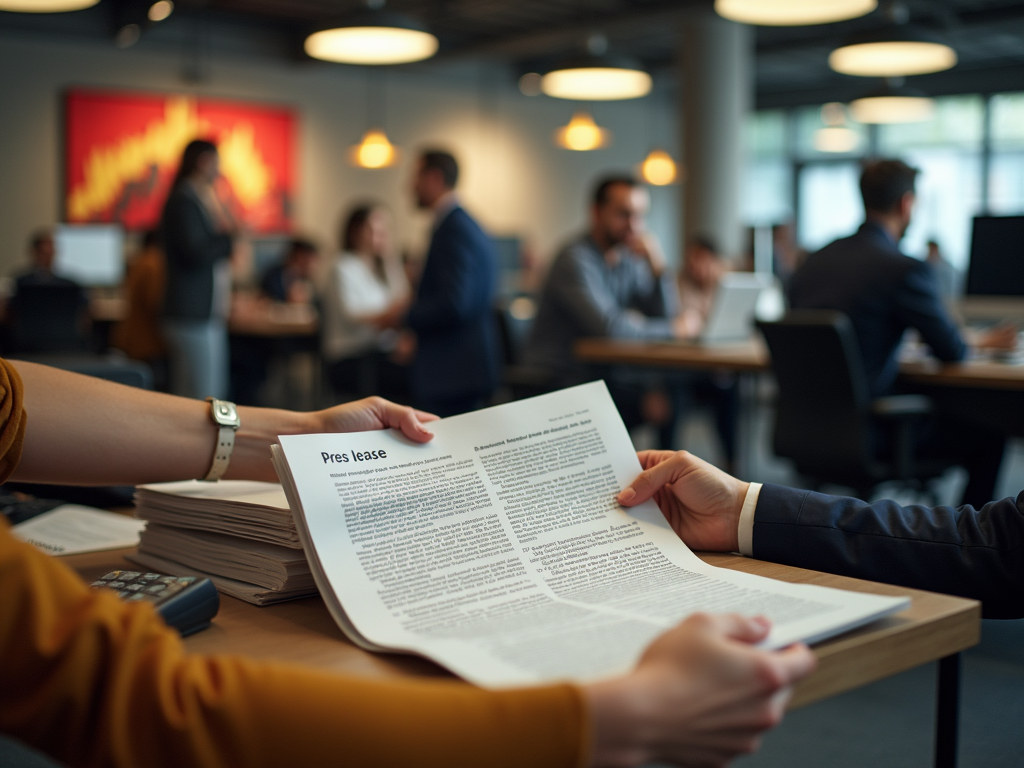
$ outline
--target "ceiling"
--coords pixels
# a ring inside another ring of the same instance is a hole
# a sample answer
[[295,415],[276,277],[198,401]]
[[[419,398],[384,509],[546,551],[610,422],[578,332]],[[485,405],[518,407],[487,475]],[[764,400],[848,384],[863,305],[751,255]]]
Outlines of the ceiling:
[[[487,60],[507,65],[511,75],[543,67],[546,62],[583,52],[588,38],[597,33],[607,38],[609,52],[631,55],[671,82],[680,18],[691,8],[711,5],[711,0],[389,0],[387,8],[419,18],[437,34],[442,46],[435,60],[414,66],[435,66],[454,61]],[[914,78],[908,83],[933,94],[1024,90],[1024,0],[904,0],[911,21],[942,33],[959,53],[959,64],[948,72]],[[829,25],[783,28],[756,28],[756,101],[760,107],[788,106],[854,98],[874,86],[866,80],[833,73],[827,66],[827,54],[848,35],[886,24],[885,12],[878,11],[860,19]],[[170,19],[177,25],[205,19],[214,25],[234,27],[250,38],[259,38],[267,55],[301,56],[301,41],[311,29],[366,7],[360,0],[178,0],[178,9]],[[59,18],[0,13],[0,28],[110,37],[117,18],[149,4],[144,0],[103,0],[97,8]]]

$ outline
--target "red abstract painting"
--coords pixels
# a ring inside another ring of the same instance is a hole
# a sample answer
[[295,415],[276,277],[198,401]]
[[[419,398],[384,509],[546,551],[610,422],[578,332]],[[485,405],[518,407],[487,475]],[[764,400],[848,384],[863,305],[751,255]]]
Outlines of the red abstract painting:
[[255,233],[290,232],[296,185],[295,162],[295,114],[287,108],[179,95],[153,95],[76,89],[66,95],[66,182],[65,217],[68,222],[119,222],[131,231],[155,227],[186,143],[200,137],[218,144],[222,177],[217,184],[218,193],[235,216]]

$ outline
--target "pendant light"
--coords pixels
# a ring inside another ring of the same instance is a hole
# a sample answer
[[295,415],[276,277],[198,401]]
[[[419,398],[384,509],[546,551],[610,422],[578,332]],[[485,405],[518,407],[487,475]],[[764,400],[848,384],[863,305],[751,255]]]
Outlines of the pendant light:
[[558,129],[555,133],[555,141],[558,146],[575,151],[587,151],[599,149],[610,145],[611,132],[596,125],[591,115],[585,111],[577,111],[568,124]]
[[371,10],[347,19],[343,22],[310,34],[304,42],[304,50],[310,57],[333,62],[366,65],[389,65],[407,63],[423,60],[433,56],[439,47],[438,39],[417,22],[403,15],[380,10]]
[[646,182],[655,186],[663,186],[671,184],[677,180],[677,167],[675,162],[669,154],[663,150],[654,149],[647,156],[641,165],[641,175]]
[[850,128],[846,125],[846,107],[839,103],[834,102],[823,105],[820,112],[822,122],[825,126],[814,131],[812,139],[813,146],[816,151],[826,153],[848,153],[856,150],[860,143],[861,138],[857,131]]
[[715,11],[724,18],[741,23],[768,26],[797,26],[830,23],[859,17],[871,12],[877,7],[877,0],[715,0]]
[[96,5],[100,0],[0,0],[0,11],[30,13],[55,13],[82,10]]
[[932,118],[935,109],[934,101],[919,90],[888,82],[882,88],[864,97],[855,100],[850,103],[851,114],[858,122],[868,124],[889,124],[923,122]]
[[955,50],[930,33],[912,25],[890,25],[882,30],[856,36],[842,46],[833,50],[829,56],[829,65],[833,70],[842,74],[871,77],[891,77],[927,74],[947,70],[956,65],[958,58]]
[[389,140],[385,132],[379,129],[370,129],[364,134],[360,143],[350,148],[350,161],[354,166],[370,169],[377,169],[390,167],[396,163],[398,158],[398,151]]
[[642,97],[651,91],[652,78],[637,61],[623,57],[601,56],[587,56],[565,62],[545,74],[541,80],[541,89],[546,95],[557,98],[586,101],[622,100]]

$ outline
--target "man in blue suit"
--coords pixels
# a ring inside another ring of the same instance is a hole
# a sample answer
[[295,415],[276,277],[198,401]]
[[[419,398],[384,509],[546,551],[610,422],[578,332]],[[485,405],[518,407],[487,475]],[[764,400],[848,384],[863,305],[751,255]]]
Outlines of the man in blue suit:
[[417,295],[404,320],[404,325],[416,333],[416,350],[411,369],[411,387],[416,406],[442,416],[456,415],[487,405],[499,379],[500,354],[493,309],[497,280],[497,257],[491,239],[461,206],[454,192],[459,171],[455,158],[447,152],[432,150],[421,153],[414,179],[413,189],[418,208],[433,210],[434,229]]
[[[897,160],[880,160],[865,165],[860,182],[866,220],[854,235],[833,242],[810,256],[793,276],[790,285],[790,305],[795,309],[830,309],[848,314],[855,331],[871,397],[892,394],[899,368],[897,353],[906,329],[915,328],[936,357],[948,363],[964,359],[969,348],[943,305],[933,270],[927,262],[901,254],[898,245],[910,223],[915,200],[915,181],[918,171]],[[950,457],[967,468],[970,478],[963,500],[979,505],[991,499],[1006,439],[969,426],[944,420],[933,422],[920,432],[922,444],[933,455]],[[1015,346],[1017,330],[1004,326],[974,339],[976,346],[1006,349]],[[879,431],[879,443],[884,453],[888,439]]]
[[680,538],[694,550],[738,552],[761,560],[981,600],[984,618],[1024,618],[1024,493],[980,506],[942,507],[902,506],[887,500],[873,503],[768,484],[745,483],[685,452],[649,451],[638,454],[645,471],[618,496],[623,506],[632,507],[653,497]]

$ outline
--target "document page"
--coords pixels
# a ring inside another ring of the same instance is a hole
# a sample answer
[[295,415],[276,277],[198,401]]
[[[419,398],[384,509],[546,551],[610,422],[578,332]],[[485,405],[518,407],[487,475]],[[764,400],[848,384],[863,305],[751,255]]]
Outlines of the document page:
[[411,652],[427,656],[468,680],[489,687],[532,684],[560,680],[591,680],[627,671],[656,636],[695,611],[764,614],[774,621],[767,647],[829,636],[904,608],[910,600],[791,584],[707,566],[680,541],[652,501],[626,511],[614,499],[641,471],[628,434],[602,381],[431,423],[433,441],[415,445],[396,431],[282,436],[274,457],[318,586],[342,630],[363,647]]
[[133,547],[139,543],[140,533],[145,526],[145,522],[122,515],[79,505],[65,504],[32,518],[13,527],[14,535],[51,555],[70,555],[105,550]]

